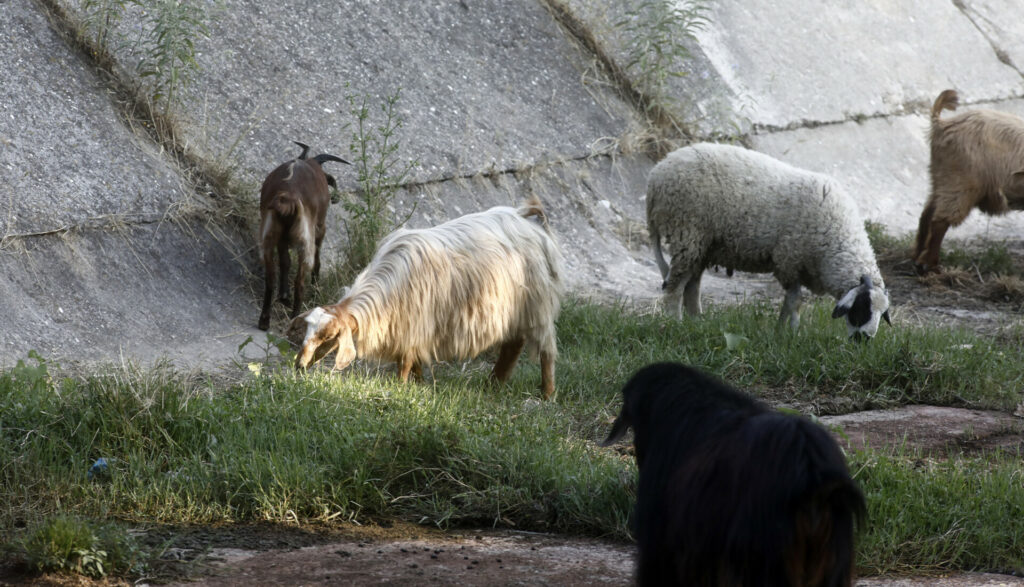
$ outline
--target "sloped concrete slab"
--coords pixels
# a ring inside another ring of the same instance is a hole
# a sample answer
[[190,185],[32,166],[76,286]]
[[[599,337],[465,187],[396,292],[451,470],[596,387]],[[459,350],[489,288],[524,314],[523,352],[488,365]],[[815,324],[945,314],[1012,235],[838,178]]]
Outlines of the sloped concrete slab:
[[[858,204],[864,218],[882,224],[893,234],[915,233],[921,211],[930,192],[928,131],[930,122],[927,116],[912,115],[900,117],[873,118],[860,121],[760,134],[752,136],[752,147],[793,165],[831,175],[841,182]],[[996,240],[1019,239],[1024,230],[1024,215],[1012,212],[1002,216],[989,216],[975,210],[961,226],[950,229],[947,238],[960,239],[979,237]],[[1024,100],[1010,100],[983,107],[1024,115]],[[964,106],[959,111],[974,109],[981,106]]]
[[185,193],[178,173],[151,142],[130,131],[112,105],[107,90],[83,60],[65,44],[30,0],[11,0],[0,3],[0,19],[4,30],[0,37],[0,67],[4,72],[4,82],[0,84],[0,174],[0,239],[79,226],[159,220],[172,202],[183,200]]
[[0,367],[8,366],[32,349],[56,360],[95,361],[176,359],[187,365],[214,364],[234,356],[258,312],[246,287],[244,267],[226,247],[200,226],[180,223],[175,213],[194,199],[176,168],[151,141],[131,131],[119,115],[105,87],[89,67],[52,29],[37,5],[27,0],[0,2],[0,60],[6,75],[0,86],[0,250]]
[[258,310],[250,301],[241,266],[223,245],[204,232],[189,234],[172,224],[139,226],[116,232],[100,231],[70,232],[60,236],[24,239],[0,252],[0,316],[4,316],[0,339],[0,366],[9,366],[33,349],[49,360],[91,362],[128,360],[148,363],[165,358],[185,367],[218,365],[239,356],[238,345],[249,335],[263,343],[263,333],[255,329]]
[[1024,73],[1024,19],[1020,18],[1021,5],[1014,0],[961,0],[962,9],[972,22],[989,40],[1000,59],[1018,71]]
[[[948,87],[971,88],[973,93],[995,100],[1018,96],[1024,86],[1018,71],[999,60],[990,42],[954,2],[933,2],[929,0],[818,5],[796,0],[731,0],[712,3],[712,26],[698,33],[699,43],[712,64],[736,95],[749,97],[749,116],[754,124],[777,129],[812,122],[843,121],[858,115],[898,115],[906,113],[907,105],[930,104],[939,91]],[[998,9],[1001,22],[1024,22],[1024,5],[1005,1]]]
[[[633,111],[604,84],[587,78],[591,57],[571,43],[544,5],[536,0],[354,3],[331,7],[296,1],[257,3],[228,0],[212,19],[210,39],[198,41],[201,74],[191,90],[183,120],[189,142],[212,158],[227,152],[239,141],[233,153],[244,171],[261,180],[268,171],[297,152],[291,139],[311,144],[315,150],[347,156],[355,121],[345,95],[368,96],[372,125],[381,124],[380,106],[383,98],[402,91],[397,110],[406,123],[397,138],[401,143],[400,157],[422,163],[410,179],[415,182],[444,179],[486,171],[501,171],[585,156],[600,138],[621,136],[635,121]],[[126,49],[116,52],[127,72],[133,71],[138,57]],[[343,188],[355,188],[355,174],[342,171],[336,175]],[[123,32],[133,25],[129,17],[122,25]]]

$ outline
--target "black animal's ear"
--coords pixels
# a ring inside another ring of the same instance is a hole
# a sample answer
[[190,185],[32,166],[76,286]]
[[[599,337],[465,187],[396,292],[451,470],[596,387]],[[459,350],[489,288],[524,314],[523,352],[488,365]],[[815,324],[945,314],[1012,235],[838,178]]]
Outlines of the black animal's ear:
[[882,314],[882,318],[886,321],[885,322],[891,326],[892,325],[889,314],[888,310],[887,310]]
[[628,429],[631,425],[631,419],[628,417],[624,408],[623,410],[614,422],[611,430],[608,436],[599,446],[606,447],[611,445],[622,439]]
[[849,311],[849,306],[841,305],[837,304],[832,313],[832,317],[833,319],[842,317],[846,315]]

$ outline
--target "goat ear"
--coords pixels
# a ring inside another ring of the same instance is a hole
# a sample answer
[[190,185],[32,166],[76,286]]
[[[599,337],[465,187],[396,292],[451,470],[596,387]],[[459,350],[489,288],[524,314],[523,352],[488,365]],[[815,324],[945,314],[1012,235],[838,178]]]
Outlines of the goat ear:
[[601,442],[600,446],[605,447],[609,446],[621,440],[632,423],[624,408],[623,410],[614,422],[611,430],[607,438]]
[[328,174],[324,174],[326,175],[326,180],[328,185],[333,188],[338,189],[337,183],[335,179],[332,175]]

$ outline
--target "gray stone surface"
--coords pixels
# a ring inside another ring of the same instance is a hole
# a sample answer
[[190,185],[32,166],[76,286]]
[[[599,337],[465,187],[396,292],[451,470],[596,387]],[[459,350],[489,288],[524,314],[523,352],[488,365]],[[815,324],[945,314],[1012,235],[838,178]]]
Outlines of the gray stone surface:
[[224,359],[237,355],[237,346],[257,313],[248,297],[243,266],[235,261],[236,256],[199,226],[175,222],[176,212],[195,203],[196,196],[188,190],[182,177],[156,144],[133,132],[117,111],[101,79],[52,29],[36,4],[27,0],[0,1],[0,65],[6,73],[0,90],[0,366],[8,366],[31,350],[58,361],[99,361],[173,359],[192,366],[209,356]]
[[[872,118],[860,121],[758,134],[752,137],[752,147],[791,164],[831,175],[843,183],[857,202],[865,219],[883,224],[892,234],[916,233],[919,216],[930,191],[928,134],[929,122],[928,114]],[[976,237],[994,240],[1019,239],[1024,219],[1017,213],[991,217],[975,210],[961,226],[952,228],[948,234],[949,239],[966,239]],[[958,112],[982,107],[1006,111],[1018,115],[1024,114],[1024,100],[1006,100],[993,105],[963,105]]]
[[187,198],[180,176],[154,143],[131,131],[113,105],[107,89],[78,54],[64,43],[31,0],[6,0],[0,3],[0,58],[5,76],[0,88],[0,239],[75,226],[158,220],[172,203]]
[[[989,39],[951,2],[908,0],[823,5],[796,0],[735,0],[712,3],[714,25],[698,34],[701,46],[714,66],[736,95],[749,97],[749,117],[756,124],[774,128],[818,122],[847,120],[858,115],[901,115],[911,106],[930,101],[945,87],[968,89],[991,100],[1020,96],[1023,85],[1019,72],[1000,61]],[[1024,4],[1004,1],[996,10],[1001,22],[1024,21]]]
[[55,237],[23,239],[0,251],[0,315],[4,316],[0,337],[0,365],[9,366],[32,350],[59,362],[103,362],[171,360],[182,367],[209,366],[239,357],[238,346],[249,335],[263,343],[263,334],[254,327],[259,310],[253,306],[242,268],[228,249],[205,231],[189,233],[170,223],[121,228],[117,231],[77,230]]
[[[631,149],[644,133],[643,118],[600,72],[599,61],[610,60],[622,68],[627,41],[619,22],[627,4],[602,0],[445,0],[397,3],[350,3],[342,7],[229,0],[211,14],[211,37],[198,43],[201,72],[175,116],[181,122],[183,143],[196,158],[231,164],[252,188],[250,212],[256,211],[256,187],[270,169],[296,154],[293,138],[346,157],[354,123],[345,94],[368,95],[373,124],[380,123],[380,100],[401,88],[400,158],[422,163],[395,201],[397,216],[419,203],[408,224],[422,227],[493,205],[514,203],[535,192],[545,200],[570,269],[568,280],[574,292],[603,299],[625,297],[648,305],[660,297],[660,278],[646,245],[643,186],[653,160]],[[17,324],[2,331],[2,361],[33,347],[86,357],[111,356],[110,348],[160,350],[143,325],[150,322],[183,328],[162,346],[170,355],[226,332],[246,332],[257,302],[246,270],[256,270],[252,234],[226,231],[220,241],[207,237],[197,221],[153,223],[203,204],[163,149],[124,121],[104,79],[50,27],[39,5],[27,0],[0,1],[0,62],[11,81],[0,85],[0,251],[3,324]],[[927,191],[926,111],[940,90],[955,86],[967,107],[990,107],[1024,113],[1022,76],[1024,5],[1006,0],[874,2],[823,7],[795,0],[723,0],[711,4],[710,23],[699,35],[684,77],[673,81],[678,115],[700,136],[752,131],[744,140],[753,147],[802,167],[830,173],[847,185],[867,217],[900,234],[913,231]],[[770,276],[710,275],[703,283],[708,303],[729,303],[755,296],[781,296]],[[948,238],[1018,239],[1021,218],[1016,213],[995,219],[975,214]],[[53,313],[73,291],[102,319],[61,322]],[[114,52],[125,81],[137,82],[138,49],[125,45]],[[344,239],[342,207],[333,206],[329,218],[329,257]],[[345,190],[355,188],[354,168],[329,167]],[[139,30],[140,13],[126,16],[119,33],[126,39]],[[594,41],[601,54],[591,54],[569,23]],[[77,18],[81,0],[56,0]],[[86,267],[108,267],[100,277],[89,276]],[[66,344],[75,338],[89,342],[79,350]],[[205,296],[211,315],[193,304]]]
[[[197,42],[202,73],[189,93],[184,129],[192,144],[214,157],[226,152],[242,136],[233,154],[245,171],[260,179],[277,164],[295,154],[294,139],[346,157],[355,121],[345,95],[368,96],[371,114],[378,124],[381,99],[402,90],[398,109],[406,124],[399,137],[402,157],[422,163],[411,179],[418,182],[474,175],[486,170],[501,171],[587,156],[599,139],[618,136],[634,123],[635,113],[604,84],[583,78],[591,57],[570,41],[541,2],[534,0],[492,0],[416,2],[355,2],[332,8],[295,0],[257,3],[229,0],[213,16],[210,38]],[[127,47],[116,53],[130,72],[138,58]],[[355,188],[355,175],[342,171],[337,174],[343,187]],[[121,31],[127,37],[136,23],[126,18]]]

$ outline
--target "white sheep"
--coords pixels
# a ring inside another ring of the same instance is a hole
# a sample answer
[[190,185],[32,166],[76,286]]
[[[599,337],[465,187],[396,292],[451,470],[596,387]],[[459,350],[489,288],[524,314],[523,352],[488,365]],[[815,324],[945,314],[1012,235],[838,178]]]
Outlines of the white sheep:
[[[816,293],[827,293],[839,300],[832,317],[846,316],[849,336],[874,336],[881,318],[889,322],[889,302],[884,283],[856,205],[831,177],[793,167],[763,154],[735,146],[701,143],[675,150],[653,168],[648,178],[647,215],[651,243],[663,278],[665,311],[679,317],[681,300],[690,315],[700,314],[700,281],[705,268],[715,265],[746,272],[773,273],[786,292],[779,320],[780,326],[789,323],[794,329],[798,326],[801,285]],[[664,238],[672,253],[671,267],[663,260],[660,239]]]
[[367,268],[357,277],[349,291],[337,304],[315,309],[296,319],[306,321],[306,333],[295,366],[304,369],[337,348],[335,368],[342,369],[358,356],[397,362],[403,382],[411,371],[420,377],[422,365],[438,360],[471,358],[496,345],[501,345],[491,376],[499,382],[508,379],[524,347],[540,358],[543,395],[547,399],[554,394],[554,363],[556,356],[555,320],[560,309],[562,256],[549,231],[540,201],[533,199],[520,208],[498,207],[460,217],[429,229],[398,230],[385,238]]

